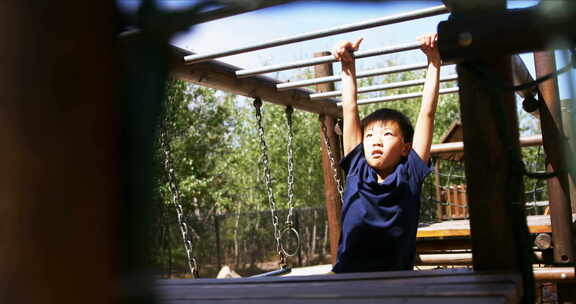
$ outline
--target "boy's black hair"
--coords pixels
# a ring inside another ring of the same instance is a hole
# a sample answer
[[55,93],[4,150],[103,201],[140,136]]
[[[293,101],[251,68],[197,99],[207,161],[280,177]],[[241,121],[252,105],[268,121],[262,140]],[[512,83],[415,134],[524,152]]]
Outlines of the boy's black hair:
[[374,122],[379,121],[393,121],[397,122],[401,130],[405,144],[406,143],[412,142],[413,138],[414,130],[409,118],[402,113],[396,110],[385,108],[374,111],[363,119],[362,118],[361,124],[362,134],[364,134],[364,130],[366,126]]

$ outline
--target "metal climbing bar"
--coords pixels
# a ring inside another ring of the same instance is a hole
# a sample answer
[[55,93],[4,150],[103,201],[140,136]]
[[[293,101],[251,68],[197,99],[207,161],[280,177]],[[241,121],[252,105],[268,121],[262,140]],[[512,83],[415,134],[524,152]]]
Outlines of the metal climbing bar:
[[[357,73],[357,78],[362,78],[383,75],[416,70],[425,68],[429,65],[425,62],[422,63],[412,64],[399,66],[395,66],[376,69],[361,72]],[[319,84],[325,83],[336,82],[341,80],[341,75],[335,75],[333,76],[321,77],[317,78],[309,79],[298,81],[288,82],[277,84],[276,87],[279,91],[301,87],[304,87]]]
[[[336,62],[337,60],[332,54],[327,56],[317,57],[285,64],[279,64],[257,68],[240,70],[236,72],[236,76],[240,78],[248,77],[261,74],[310,66],[326,63]],[[358,51],[354,52],[355,59],[389,54],[412,50],[420,48],[421,43],[416,41],[416,42],[405,43],[392,46],[362,51]]]
[[[425,83],[425,79],[416,79],[418,80],[413,80],[398,82],[384,84],[371,86],[367,86],[359,88],[357,92],[360,93],[364,93],[400,88],[421,85]],[[341,91],[331,91],[329,92],[315,93],[310,95],[310,99],[313,100],[334,97],[343,95]],[[457,80],[458,76],[455,74],[440,78],[440,82],[444,82]]]
[[274,40],[234,49],[203,54],[188,55],[184,58],[186,63],[190,64],[208,60],[247,52],[284,45],[339,34],[386,25],[438,15],[448,13],[448,9],[443,5],[433,7],[404,13],[393,15],[367,21],[335,27],[331,28]]
[[[358,100],[357,105],[363,105],[375,103],[394,101],[403,100],[420,97],[424,96],[422,92],[418,92],[416,93],[411,93],[396,95],[386,96],[382,97],[370,98]],[[441,89],[438,91],[440,95],[446,94],[457,93],[460,89],[457,87]],[[341,102],[337,104],[340,106],[343,103]]]

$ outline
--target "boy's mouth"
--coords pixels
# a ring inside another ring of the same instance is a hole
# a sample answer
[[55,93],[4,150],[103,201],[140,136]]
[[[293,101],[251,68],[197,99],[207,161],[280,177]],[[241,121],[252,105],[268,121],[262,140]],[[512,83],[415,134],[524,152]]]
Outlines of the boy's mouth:
[[381,150],[374,150],[371,152],[371,156],[376,157],[382,156],[383,155],[383,151]]

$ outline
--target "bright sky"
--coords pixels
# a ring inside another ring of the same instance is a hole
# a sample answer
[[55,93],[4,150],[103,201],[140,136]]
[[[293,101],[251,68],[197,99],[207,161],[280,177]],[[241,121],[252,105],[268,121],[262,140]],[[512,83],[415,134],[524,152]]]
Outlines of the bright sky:
[[[354,3],[305,1],[258,11],[203,24],[195,28],[192,33],[183,35],[175,40],[175,44],[199,53],[231,48],[252,44],[257,42],[270,40],[337,26],[359,22],[390,15],[440,5],[439,1],[428,1],[422,2],[402,1],[379,3]],[[264,64],[288,62],[311,57],[314,52],[331,50],[334,44],[343,39],[353,40],[359,37],[365,37],[361,49],[365,50],[405,42],[412,42],[417,36],[430,32],[435,32],[437,23],[447,17],[445,15],[428,18],[413,22],[406,22],[389,26],[359,31],[302,42],[224,58],[222,60],[246,68],[260,66]],[[382,60],[382,58],[367,58],[360,61],[364,63],[374,60]],[[411,52],[419,56],[421,60],[425,59],[417,52]]]
[[[202,53],[235,48],[261,42],[367,20],[439,5],[442,1],[432,0],[423,1],[390,0],[379,2],[362,2],[302,1],[221,19],[195,26],[191,31],[179,35],[172,41],[175,45],[197,53]],[[330,50],[334,44],[341,40],[354,40],[359,37],[365,37],[360,50],[365,50],[413,41],[420,35],[435,32],[437,24],[447,18],[448,14],[371,29],[306,41],[218,59],[243,68],[251,68],[265,65],[286,63],[312,57],[314,52]],[[362,59],[358,61],[359,71],[370,69],[386,60],[390,59],[399,64],[405,64],[425,61],[425,57],[418,50],[396,54]],[[168,8],[189,6],[197,0],[157,0]],[[508,0],[510,9],[535,5],[539,1],[533,0]],[[567,76],[562,76],[560,82],[562,100],[570,96]],[[283,80],[291,79],[297,70],[270,74],[268,75]],[[134,8],[139,4],[139,0],[117,0],[124,8]],[[533,76],[535,75],[532,55],[521,55]],[[566,64],[565,55],[557,52],[558,68]],[[340,70],[335,66],[334,71]]]

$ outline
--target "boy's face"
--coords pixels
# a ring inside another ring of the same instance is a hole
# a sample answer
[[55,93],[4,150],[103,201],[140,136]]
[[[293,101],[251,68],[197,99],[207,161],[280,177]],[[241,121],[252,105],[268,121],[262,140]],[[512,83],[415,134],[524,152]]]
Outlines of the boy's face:
[[400,161],[402,157],[407,156],[411,147],[411,143],[405,143],[403,137],[399,124],[395,121],[377,121],[369,124],[365,127],[363,137],[364,154],[367,161],[370,166],[378,171],[383,171],[389,174]]

